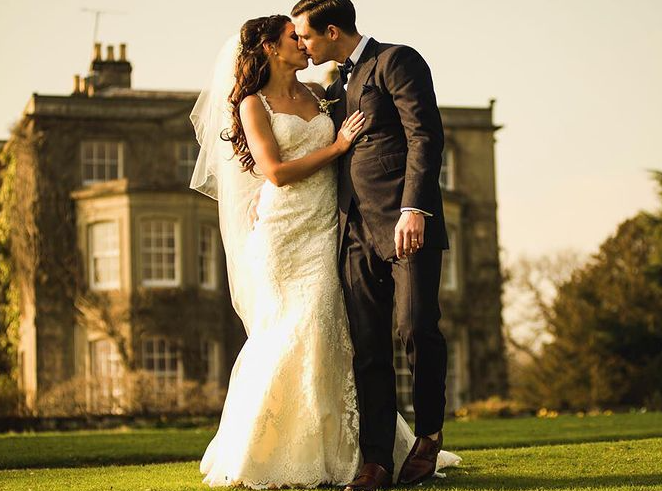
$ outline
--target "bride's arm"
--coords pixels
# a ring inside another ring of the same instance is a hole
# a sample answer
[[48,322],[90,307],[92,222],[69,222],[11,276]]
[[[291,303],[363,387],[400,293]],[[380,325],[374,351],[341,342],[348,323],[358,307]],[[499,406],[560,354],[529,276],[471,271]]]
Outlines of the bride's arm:
[[245,98],[240,105],[240,116],[242,125],[251,154],[257,166],[267,179],[279,187],[304,179],[330,163],[349,150],[352,142],[362,127],[365,120],[362,113],[358,111],[345,120],[334,143],[328,146],[312,152],[301,158],[289,161],[282,161],[279,154],[278,145],[272,132],[269,117],[261,101],[254,94]]

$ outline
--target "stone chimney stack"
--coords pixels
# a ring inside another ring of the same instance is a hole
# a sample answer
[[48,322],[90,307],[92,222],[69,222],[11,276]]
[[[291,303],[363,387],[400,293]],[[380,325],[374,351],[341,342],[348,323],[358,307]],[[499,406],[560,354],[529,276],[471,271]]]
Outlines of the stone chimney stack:
[[72,94],[79,94],[80,92],[80,79],[81,79],[80,75],[76,74],[75,76],[74,74],[74,82]]
[[94,57],[91,64],[88,77],[90,85],[90,90],[88,90],[88,94],[102,91],[108,88],[131,88],[131,77],[132,67],[130,63],[126,58],[126,44],[120,44],[119,60],[115,60],[114,46],[108,44],[106,59],[101,59],[101,43],[96,43],[94,49]]

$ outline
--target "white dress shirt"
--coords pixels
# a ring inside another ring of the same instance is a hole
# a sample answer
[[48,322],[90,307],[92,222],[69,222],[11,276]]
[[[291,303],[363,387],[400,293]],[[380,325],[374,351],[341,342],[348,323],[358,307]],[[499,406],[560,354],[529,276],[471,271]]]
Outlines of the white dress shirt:
[[[357,46],[349,57],[349,58],[355,66],[369,41],[369,36],[363,35]],[[351,73],[347,74],[347,78],[348,76],[347,82],[343,86],[346,91],[347,89],[347,85],[352,74]]]
[[[349,57],[349,58],[354,65],[356,65],[368,42],[370,38],[363,34],[361,39]],[[409,207],[403,207],[400,212],[410,211],[419,212],[426,216],[434,216],[430,213],[417,208]],[[351,77],[352,73],[347,73],[347,83],[342,87],[347,91],[347,85]]]

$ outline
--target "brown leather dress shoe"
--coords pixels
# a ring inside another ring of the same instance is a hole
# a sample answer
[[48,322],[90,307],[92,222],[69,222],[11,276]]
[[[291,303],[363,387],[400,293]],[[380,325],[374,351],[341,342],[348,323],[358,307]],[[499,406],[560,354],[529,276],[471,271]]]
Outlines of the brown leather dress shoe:
[[365,463],[362,467],[357,477],[345,487],[345,491],[373,491],[377,489],[385,489],[392,486],[392,475],[380,465],[375,463]]
[[441,430],[440,430],[436,441],[426,436],[417,438],[412,449],[404,462],[399,475],[398,484],[411,485],[418,484],[433,476],[436,469],[437,457],[443,443],[443,435]]

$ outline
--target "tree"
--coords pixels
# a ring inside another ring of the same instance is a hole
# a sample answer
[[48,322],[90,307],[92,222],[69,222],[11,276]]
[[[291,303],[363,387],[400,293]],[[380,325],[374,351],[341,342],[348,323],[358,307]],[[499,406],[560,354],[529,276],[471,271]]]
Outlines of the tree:
[[[544,322],[546,328],[553,340],[543,345],[539,356],[528,364],[522,378],[518,396],[527,403],[559,409],[572,409],[626,405],[643,405],[656,406],[662,398],[662,215],[642,212],[620,224],[615,234],[607,239],[585,265],[574,270],[569,280],[561,285]],[[653,172],[655,178],[662,192],[662,172]]]
[[552,339],[548,327],[554,300],[560,287],[569,280],[574,270],[582,265],[585,260],[578,251],[567,249],[548,256],[532,257],[524,254],[512,262],[504,262],[504,333],[509,349],[515,356],[524,355],[530,360],[538,359],[542,345]]
[[538,395],[529,395],[530,389],[527,385],[530,381],[528,376],[532,365],[540,365],[542,347],[553,340],[549,327],[555,299],[561,286],[569,280],[574,270],[583,265],[586,259],[579,252],[568,249],[553,254],[535,257],[523,255],[512,261],[504,261],[504,295],[503,326],[509,363],[510,394],[512,398],[534,404]]

